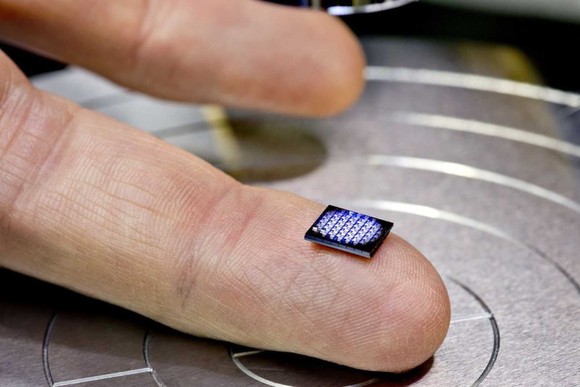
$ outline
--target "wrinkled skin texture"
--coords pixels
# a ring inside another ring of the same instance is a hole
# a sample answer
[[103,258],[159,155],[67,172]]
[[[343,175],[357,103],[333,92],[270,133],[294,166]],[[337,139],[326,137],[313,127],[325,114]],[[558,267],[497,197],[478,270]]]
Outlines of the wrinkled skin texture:
[[[304,233],[324,206],[290,194],[242,185],[201,160],[162,141],[62,99],[34,89],[6,56],[0,55],[0,265],[124,307],[186,332],[262,348],[299,353],[358,368],[398,372],[412,368],[429,359],[442,342],[449,326],[450,308],[446,289],[433,267],[416,249],[392,233],[372,260],[361,259],[301,241]],[[364,60],[355,38],[338,20],[317,12],[285,8],[249,0],[90,1],[86,0],[0,0],[0,36],[5,40],[90,69],[129,87],[174,100],[207,102],[300,115],[323,116],[339,112],[354,102],[362,90]]]

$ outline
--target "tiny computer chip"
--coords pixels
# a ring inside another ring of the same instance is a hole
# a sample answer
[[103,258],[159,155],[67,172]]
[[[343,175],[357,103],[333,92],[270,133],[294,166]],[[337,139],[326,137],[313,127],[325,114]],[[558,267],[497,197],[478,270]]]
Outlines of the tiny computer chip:
[[371,258],[385,239],[393,227],[393,223],[355,212],[329,205],[323,212],[316,221],[310,228],[305,235],[306,240],[332,248],[355,254],[367,258]]

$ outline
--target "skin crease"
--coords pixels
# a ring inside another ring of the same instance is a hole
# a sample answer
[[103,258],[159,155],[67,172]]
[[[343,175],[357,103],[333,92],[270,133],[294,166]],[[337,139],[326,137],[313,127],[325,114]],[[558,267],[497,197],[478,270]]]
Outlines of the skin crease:
[[[449,326],[450,310],[448,294],[438,274],[424,256],[393,233],[370,261],[302,241],[303,234],[325,206],[287,193],[244,186],[194,156],[143,133],[54,96],[35,90],[3,54],[0,58],[0,265],[130,309],[184,332],[241,343],[250,346],[299,353],[363,369],[400,372],[414,367],[429,359],[442,342]],[[327,115],[341,110],[354,101],[362,88],[362,56],[354,38],[338,21],[320,13],[295,10],[249,1],[167,1],[171,7],[157,1],[97,2],[62,0],[53,2],[0,0],[0,35],[14,42],[90,68],[123,84],[164,97],[194,101],[205,101],[304,115]],[[227,4],[232,11],[217,12]],[[309,67],[297,66],[304,59]]]

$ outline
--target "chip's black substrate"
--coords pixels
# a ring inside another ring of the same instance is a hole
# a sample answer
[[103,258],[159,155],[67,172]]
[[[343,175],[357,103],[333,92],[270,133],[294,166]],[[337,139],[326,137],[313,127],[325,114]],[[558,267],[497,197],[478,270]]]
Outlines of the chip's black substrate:
[[332,248],[355,254],[367,258],[371,258],[385,239],[393,227],[393,223],[389,222],[352,211],[343,209],[329,205],[310,228],[305,235],[306,240]]

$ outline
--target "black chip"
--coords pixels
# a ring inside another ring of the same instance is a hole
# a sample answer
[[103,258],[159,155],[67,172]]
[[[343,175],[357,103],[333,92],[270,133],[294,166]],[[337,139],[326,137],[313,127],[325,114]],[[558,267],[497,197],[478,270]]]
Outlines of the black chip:
[[388,235],[394,224],[389,222],[366,215],[332,206],[328,206],[310,228],[305,235],[306,240],[332,248],[355,254],[367,258],[371,258]]

